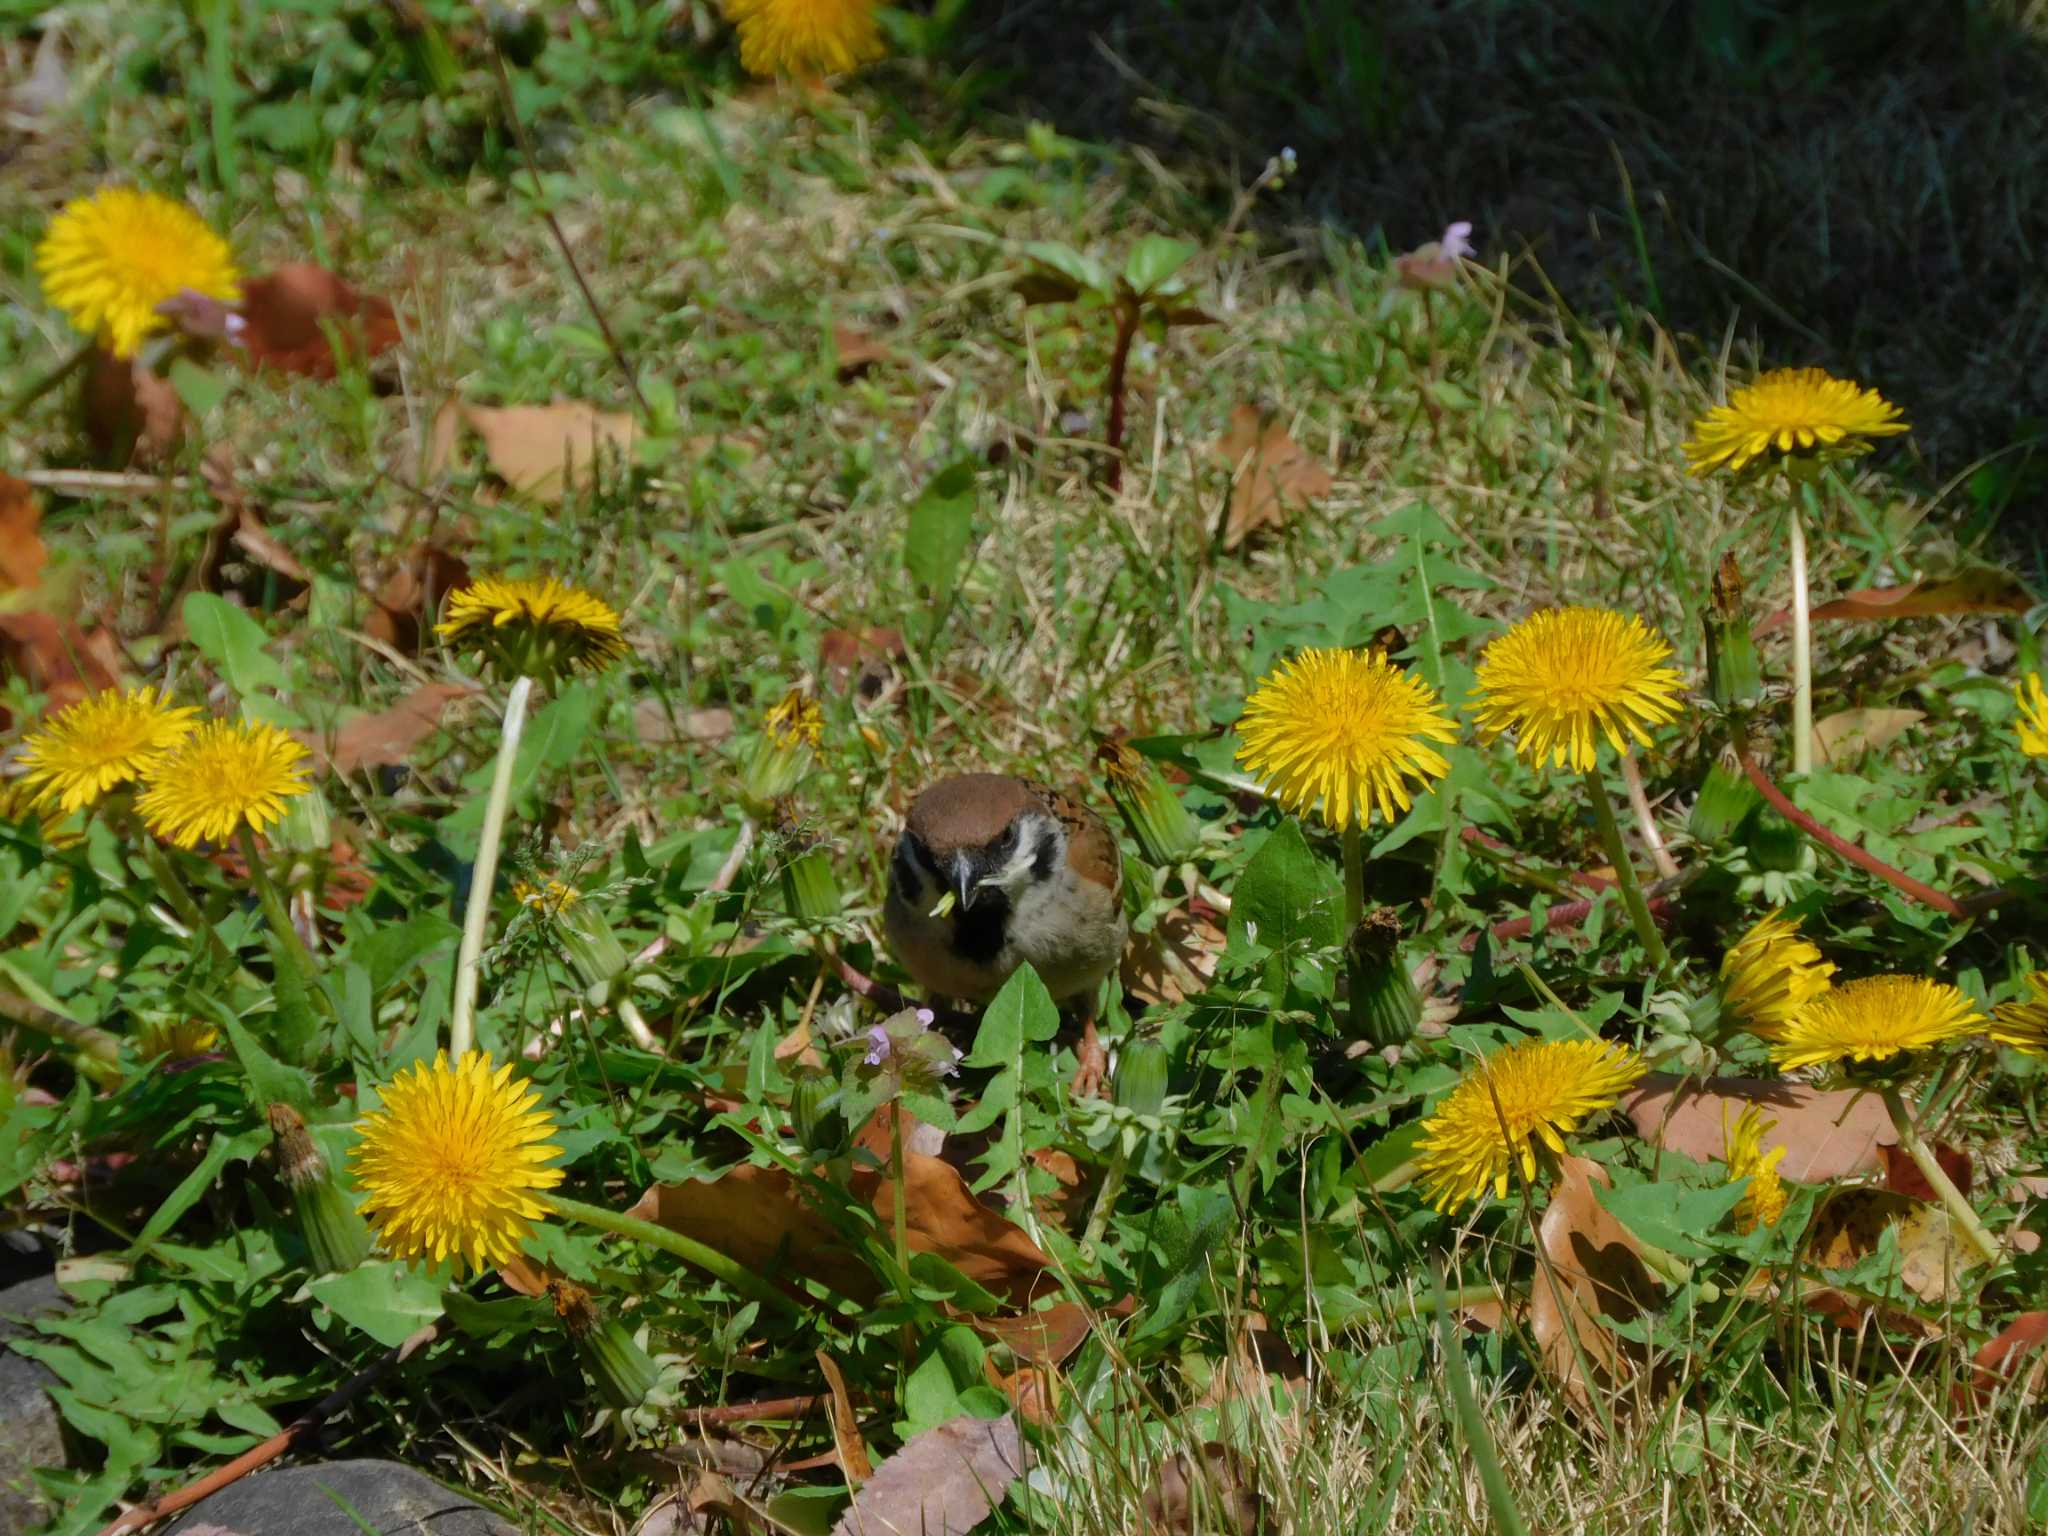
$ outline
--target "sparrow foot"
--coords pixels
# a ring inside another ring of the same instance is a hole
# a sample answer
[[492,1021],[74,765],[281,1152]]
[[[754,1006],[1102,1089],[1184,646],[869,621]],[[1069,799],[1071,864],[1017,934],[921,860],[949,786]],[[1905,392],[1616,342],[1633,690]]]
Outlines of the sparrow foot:
[[1084,1022],[1083,1035],[1077,1047],[1078,1065],[1070,1084],[1070,1092],[1074,1098],[1092,1098],[1100,1096],[1109,1071],[1109,1055],[1099,1036],[1094,1019],[1090,1017]]

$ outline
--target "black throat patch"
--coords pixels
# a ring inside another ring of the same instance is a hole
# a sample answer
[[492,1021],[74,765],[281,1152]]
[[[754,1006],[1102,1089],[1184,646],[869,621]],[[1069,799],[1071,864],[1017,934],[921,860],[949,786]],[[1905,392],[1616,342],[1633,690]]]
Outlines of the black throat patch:
[[956,909],[953,915],[955,952],[963,959],[980,964],[993,964],[1004,944],[1011,907],[1007,895],[999,889],[991,887],[980,890],[970,907]]

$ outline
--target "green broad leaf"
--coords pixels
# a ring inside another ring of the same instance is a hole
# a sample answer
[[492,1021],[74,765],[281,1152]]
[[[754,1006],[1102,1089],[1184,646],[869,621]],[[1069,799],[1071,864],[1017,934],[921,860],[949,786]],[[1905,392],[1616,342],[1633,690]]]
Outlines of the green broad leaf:
[[223,1030],[244,1073],[251,1099],[259,1111],[272,1102],[284,1102],[303,1114],[313,1113],[313,1083],[308,1073],[282,1062],[260,1043],[230,1006],[220,999],[197,990],[186,993],[187,1003],[210,1018]]
[[972,1048],[963,1063],[971,1067],[1002,1068],[1012,1066],[1023,1054],[1026,1042],[1043,1042],[1052,1039],[1058,1030],[1058,1009],[1037,972],[1028,965],[1017,969],[985,1010]]
[[1404,1123],[1376,1141],[1361,1154],[1355,1166],[1358,1173],[1366,1184],[1375,1189],[1390,1187],[1385,1182],[1412,1163],[1423,1131],[1423,1122],[1418,1119]]
[[204,418],[220,405],[230,391],[231,385],[225,378],[182,357],[173,359],[169,372],[169,381],[188,412],[196,419]]
[[985,1383],[983,1364],[985,1349],[980,1337],[969,1327],[956,1325],[942,1329],[904,1382],[903,1400],[906,1417],[905,1438],[943,1423],[959,1414],[961,1394]]
[[1174,276],[1198,253],[1199,247],[1190,242],[1159,235],[1149,235],[1138,241],[1129,252],[1122,275],[1124,283],[1139,297],[1163,296],[1179,292],[1186,285],[1170,283]]
[[181,608],[186,629],[194,644],[237,693],[246,696],[282,688],[287,680],[284,667],[267,652],[268,637],[260,623],[243,610],[212,594],[197,591],[188,595]]
[[180,1217],[204,1196],[230,1161],[246,1161],[271,1140],[268,1130],[252,1129],[232,1137],[216,1131],[200,1162],[169,1194],[137,1235],[130,1251],[135,1255],[144,1252],[170,1231]]
[[1341,939],[1341,899],[1334,872],[1310,850],[1297,821],[1286,819],[1254,850],[1236,887],[1228,930],[1228,947],[1242,955],[1259,948],[1276,953],[1338,944]]
[[460,928],[437,913],[420,913],[401,923],[378,927],[352,941],[345,952],[346,961],[361,966],[368,975],[371,994],[380,995],[407,976],[427,955],[460,939]]
[[373,1260],[346,1272],[318,1277],[306,1289],[343,1321],[386,1347],[395,1347],[444,1313],[443,1280],[396,1260]]
[[503,1297],[481,1302],[461,1290],[452,1288],[442,1294],[441,1301],[450,1320],[465,1333],[478,1338],[491,1339],[535,1332],[548,1316],[549,1310],[541,1299],[522,1296]]
[[935,610],[943,610],[950,601],[972,539],[972,526],[978,500],[974,462],[964,459],[937,473],[910,507],[905,548],[905,565],[912,578],[930,594]]
[[910,1260],[911,1278],[919,1293],[928,1299],[945,1301],[966,1312],[983,1314],[1001,1311],[1006,1303],[936,1253],[915,1253]]
[[1024,254],[1035,263],[1066,279],[1080,289],[1106,296],[1110,295],[1114,286],[1108,270],[1098,261],[1070,247],[1052,242],[1031,242],[1024,247]]
[[1700,1235],[1713,1233],[1741,1199],[1748,1187],[1746,1181],[1693,1190],[1668,1183],[1647,1183],[1617,1187],[1597,1187],[1595,1191],[1601,1205],[1639,1239],[1682,1258],[1697,1259],[1713,1256],[1719,1249],[1700,1240]]

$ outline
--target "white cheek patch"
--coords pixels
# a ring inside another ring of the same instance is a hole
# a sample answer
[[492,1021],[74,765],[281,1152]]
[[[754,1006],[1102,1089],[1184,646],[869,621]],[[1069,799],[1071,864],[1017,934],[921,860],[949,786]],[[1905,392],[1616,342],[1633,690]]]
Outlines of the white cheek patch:
[[1061,834],[1056,824],[1044,819],[1034,817],[1027,820],[1021,829],[1017,848],[1000,872],[983,880],[982,884],[997,887],[1013,894],[1041,878],[1036,871],[1048,844],[1054,845],[1053,863],[1056,867],[1058,859],[1064,850],[1058,846]]

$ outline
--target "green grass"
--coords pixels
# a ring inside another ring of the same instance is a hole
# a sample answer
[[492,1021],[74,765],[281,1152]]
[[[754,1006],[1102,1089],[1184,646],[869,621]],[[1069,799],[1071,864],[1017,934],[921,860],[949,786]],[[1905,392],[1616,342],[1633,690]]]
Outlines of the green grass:
[[[1484,640],[1536,605],[1570,600],[1640,612],[1699,681],[1710,573],[1734,554],[1759,614],[1788,600],[1777,494],[1687,478],[1678,446],[1693,415],[1765,358],[1698,348],[1639,303],[1573,309],[1511,244],[1428,307],[1396,281],[1384,247],[1335,223],[1289,233],[1288,188],[1227,209],[1255,172],[1036,131],[999,113],[1008,85],[907,58],[826,96],[742,85],[690,7],[549,10],[547,49],[516,80],[546,199],[635,375],[622,377],[543,219],[463,10],[440,7],[463,68],[445,94],[383,13],[248,7],[230,70],[179,8],[67,7],[73,99],[0,147],[0,398],[11,398],[73,345],[28,274],[42,220],[112,170],[193,196],[253,270],[315,258],[398,304],[407,335],[393,357],[325,384],[207,367],[228,389],[170,458],[92,491],[65,393],[4,424],[5,468],[42,481],[50,590],[119,634],[134,671],[216,711],[264,710],[321,737],[469,664],[377,641],[371,595],[410,546],[432,542],[479,571],[563,575],[619,608],[634,652],[600,681],[554,689],[531,724],[513,803],[513,873],[572,878],[660,984],[635,994],[669,1054],[633,1051],[532,916],[501,899],[479,1039],[528,1071],[565,1129],[571,1195],[607,1205],[745,1161],[796,1171],[841,1152],[771,1048],[802,1023],[850,1062],[871,1022],[821,962],[820,944],[893,979],[871,936],[897,817],[934,775],[984,765],[1090,785],[1097,737],[1186,738],[1184,799],[1212,830],[1187,876],[1162,871],[1141,925],[1240,881],[1280,817],[1230,786],[1228,729],[1253,681],[1301,644],[1365,645],[1393,624],[1406,663],[1461,701]],[[1401,912],[1435,1029],[1395,1063],[1347,1046],[1329,990],[1336,954],[1236,937],[1217,981],[1187,1002],[1111,1008],[1105,1032],[1161,1040],[1181,1103],[1145,1140],[1096,1254],[1076,1245],[1111,1134],[1064,1095],[1070,1038],[1015,1050],[1016,1109],[951,1146],[971,1174],[1024,1147],[1074,1159],[1084,1214],[1061,1216],[1043,1168],[1005,1174],[988,1196],[1038,1235],[1074,1292],[1136,1313],[1102,1320],[1066,1364],[1035,1472],[991,1529],[1136,1531],[1163,1457],[1184,1450],[1198,1508],[1249,1482],[1275,1531],[1482,1529],[1488,1505],[1441,1348],[1456,1347],[1518,1515],[1531,1531],[2017,1532],[2042,1519],[2048,1474],[2038,1401],[2014,1389],[1976,1418],[1952,1409],[1971,1351],[2042,1294],[2032,1255],[1933,1304],[1901,1292],[1893,1246],[1836,1281],[1924,1318],[1847,1333],[1798,1300],[1815,1271],[1792,1228],[1761,1244],[1714,1231],[1628,1331],[1634,1370],[1597,1404],[1575,1404],[1522,1322],[1437,1331],[1429,1276],[1469,1293],[1544,1284],[1520,1197],[1443,1218],[1387,1173],[1466,1053],[1571,1025],[1529,976],[1605,1033],[1702,1072],[1763,1069],[1755,1041],[1716,1039],[1709,999],[1722,948],[1772,905],[1793,904],[1845,975],[1926,970],[1999,1002],[2040,962],[2042,769],[2013,746],[2010,675],[2037,660],[2028,615],[1821,625],[1818,711],[1909,706],[1919,723],[1797,790],[1830,826],[1943,889],[2014,885],[2018,898],[1969,923],[1943,918],[1757,821],[1705,838],[1688,817],[1727,731],[1699,708],[1642,756],[1656,826],[1686,869],[1674,971],[1652,982],[1616,903],[1581,932],[1463,945],[1605,857],[1578,796],[1465,737],[1448,790],[1373,850],[1368,889]],[[67,1532],[226,1460],[442,1308],[433,1281],[311,1276],[260,1109],[302,1095],[321,1150],[338,1161],[358,1102],[440,1040],[497,727],[493,695],[461,701],[398,767],[321,778],[326,832],[302,813],[279,834],[291,879],[317,884],[337,832],[375,881],[365,904],[325,918],[319,951],[336,1018],[289,992],[235,872],[184,861],[235,963],[182,936],[125,833],[102,819],[75,849],[10,831],[0,989],[117,1035],[119,1081],[97,1096],[72,1051],[18,1005],[0,1144],[0,1220],[63,1243],[81,1306],[69,1337],[43,1342],[106,1466],[50,1485]],[[816,1293],[793,1324],[657,1254],[552,1223],[531,1247],[633,1319],[663,1366],[661,1405],[601,1415],[567,1339],[487,1276],[451,1330],[328,1432],[330,1454],[398,1454],[502,1504],[535,1530],[623,1531],[699,1452],[687,1410],[816,1391],[820,1348],[846,1371],[876,1460],[937,1416],[990,1403],[976,1344],[929,1295],[898,1299],[887,1224],[828,1193],[884,1295],[866,1312]],[[1987,568],[2002,489],[1903,451],[1852,467],[1830,489],[1814,584],[1823,594]],[[1122,490],[1102,486],[1109,315],[1019,298],[1027,243],[1054,240],[1110,264],[1150,233],[1196,241],[1195,297],[1219,322],[1139,338]],[[647,399],[638,450],[554,508],[508,492],[472,437],[444,464],[431,447],[443,407],[577,401],[628,414]],[[1977,1162],[1979,1208],[2042,1227],[2017,1177],[2043,1168],[2042,1072],[2019,1056],[1972,1049],[1925,1106]],[[164,626],[231,484],[313,577],[304,595],[238,552],[215,583],[256,615],[282,687]],[[1281,424],[1332,478],[1279,536],[1231,553],[1217,547],[1231,467],[1210,449],[1242,404]],[[763,714],[793,685],[816,692],[827,718],[816,766],[716,889],[742,837],[741,785]],[[754,1451],[829,1451],[816,1421],[723,1431],[731,1486],[807,1530],[838,1472],[733,1474]],[[1579,1140],[1622,1183],[1710,1190],[1721,1173],[1621,1134],[1613,1122]],[[975,489],[958,566],[910,539],[914,506],[947,467],[966,463]],[[190,1013],[242,1031],[195,1069],[152,1069],[132,1041],[149,1020]],[[848,692],[822,660],[836,630],[899,630],[877,697]],[[785,913],[780,868],[818,839],[845,897],[823,921]],[[1397,125],[1422,109],[1350,33],[1335,65]],[[842,379],[834,327],[873,337],[888,356]],[[1316,933],[1328,914],[1297,882],[1275,899]],[[1326,102],[1290,80],[1279,103],[1312,127]],[[8,672],[12,743],[41,701]],[[83,1185],[66,1166],[109,1151],[138,1157]],[[1246,23],[1284,42],[1299,18],[1262,10]],[[1790,676],[1783,630],[1762,642],[1769,677]],[[1445,830],[1463,824],[1511,846],[1497,859]],[[1335,843],[1310,828],[1316,868],[1335,886]],[[1646,238],[1663,298],[1687,291]]]

